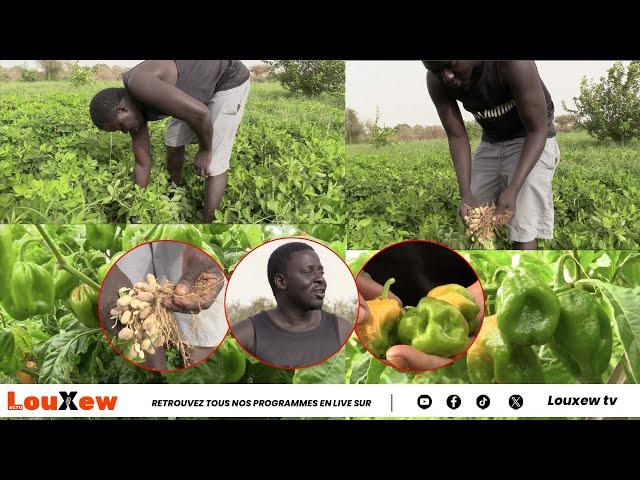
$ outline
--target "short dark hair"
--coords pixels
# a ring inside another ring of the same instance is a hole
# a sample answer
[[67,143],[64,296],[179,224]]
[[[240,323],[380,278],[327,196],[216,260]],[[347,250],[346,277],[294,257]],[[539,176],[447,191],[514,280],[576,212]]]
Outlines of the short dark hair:
[[441,71],[444,67],[448,66],[446,61],[438,60],[422,60],[422,64],[423,63],[427,70],[431,71],[435,70],[437,71]]
[[285,273],[287,263],[291,260],[291,256],[294,252],[309,250],[314,251],[314,249],[308,244],[300,242],[291,242],[280,246],[273,251],[268,260],[267,270],[268,280],[274,295],[276,294],[277,290],[275,282],[275,275]]
[[116,116],[116,109],[122,100],[127,96],[127,92],[125,88],[106,88],[96,94],[91,101],[89,109],[92,120],[96,127],[103,129],[106,124],[114,120]]

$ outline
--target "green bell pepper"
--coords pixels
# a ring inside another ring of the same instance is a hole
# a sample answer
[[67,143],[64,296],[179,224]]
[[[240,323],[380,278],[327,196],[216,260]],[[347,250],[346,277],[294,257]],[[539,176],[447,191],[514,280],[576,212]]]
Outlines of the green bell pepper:
[[364,323],[359,323],[356,328],[357,335],[364,343],[367,349],[375,355],[382,358],[385,356],[387,350],[396,343],[396,329],[398,322],[404,311],[395,299],[389,298],[390,286],[395,282],[395,278],[390,278],[385,283],[381,295],[375,299],[366,301],[369,311],[369,319]]
[[549,345],[551,349],[569,370],[574,377],[584,383],[601,383],[601,375],[607,370],[612,352],[612,332],[610,318],[604,308],[593,295],[579,289],[573,289],[558,295],[561,308],[560,319],[552,341]]
[[72,290],[69,299],[69,306],[77,318],[86,326],[90,328],[96,328],[100,326],[100,323],[98,313],[98,292],[86,284],[82,284]]
[[454,356],[467,348],[468,342],[469,325],[460,311],[449,303],[434,298],[426,297],[421,299],[417,306],[408,308],[405,314],[400,318],[397,328],[397,337],[402,344],[409,345],[425,353],[441,356]]
[[63,269],[59,269],[55,271],[53,276],[54,280],[55,296],[56,299],[63,299],[68,297],[71,292],[79,283],[79,279],[74,275]]
[[2,305],[9,315],[18,320],[24,320],[33,316],[47,314],[52,311],[55,298],[55,291],[53,277],[46,269],[36,264],[21,261],[14,264],[8,290],[3,301]]
[[11,226],[6,225],[0,225],[0,302],[5,298],[9,290],[10,281],[14,263],[14,254],[12,248],[13,242]]
[[470,327],[470,331],[474,332],[479,324],[478,314],[481,308],[476,303],[474,298],[468,290],[460,285],[456,284],[447,284],[436,287],[429,291],[427,296],[433,298],[445,301],[458,309],[463,315],[467,321]]
[[98,225],[86,224],[86,235],[85,250],[91,249],[105,252],[114,248],[117,226],[110,224],[102,224]]
[[55,260],[53,253],[46,247],[41,238],[26,236],[25,235],[21,241],[14,243],[14,254],[15,258],[25,262],[32,263],[37,265],[44,266]]
[[497,322],[498,326],[508,342],[518,345],[544,344],[550,341],[557,327],[560,315],[560,304],[557,297],[551,288],[523,269],[517,268],[506,274],[497,292],[496,301]]
[[476,384],[491,383],[507,384],[544,383],[543,371],[538,357],[530,346],[520,346],[509,343],[499,329],[495,315],[485,318],[477,338],[467,352],[467,368],[471,382]]
[[246,370],[246,359],[244,353],[236,343],[228,337],[219,348],[216,353],[219,357],[222,363],[223,376],[222,383],[234,383],[242,378]]

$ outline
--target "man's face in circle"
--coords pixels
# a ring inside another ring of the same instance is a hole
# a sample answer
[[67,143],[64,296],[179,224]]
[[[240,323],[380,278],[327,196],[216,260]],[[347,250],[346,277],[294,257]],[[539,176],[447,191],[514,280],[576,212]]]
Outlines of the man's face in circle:
[[322,308],[327,285],[324,276],[324,269],[317,254],[312,250],[303,250],[292,253],[290,260],[287,265],[285,277],[286,285],[285,293],[293,302],[310,310],[318,309]]

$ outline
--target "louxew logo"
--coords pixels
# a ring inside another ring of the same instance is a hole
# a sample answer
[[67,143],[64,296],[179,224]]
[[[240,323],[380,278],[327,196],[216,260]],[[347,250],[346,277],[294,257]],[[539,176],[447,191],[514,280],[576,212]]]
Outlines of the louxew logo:
[[21,400],[16,400],[16,393],[9,390],[7,399],[8,410],[54,410],[114,410],[118,397],[116,396],[83,396],[76,399],[78,392],[59,392],[59,396],[28,396]]

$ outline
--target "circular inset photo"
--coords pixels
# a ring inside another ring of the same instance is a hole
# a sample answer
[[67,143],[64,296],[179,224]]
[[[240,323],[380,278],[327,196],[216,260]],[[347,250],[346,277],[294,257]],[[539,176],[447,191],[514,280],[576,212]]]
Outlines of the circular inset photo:
[[223,302],[226,278],[222,269],[209,255],[191,244],[169,240],[160,240],[140,245],[123,254],[109,270],[102,283],[99,300],[100,321],[111,346],[127,360],[143,368],[159,372],[168,372],[192,367],[206,360],[220,346],[228,331]]
[[361,308],[356,333],[366,349],[384,363],[396,369],[413,372],[423,372],[447,366],[464,354],[474,340],[481,325],[484,312],[484,294],[477,274],[463,257],[448,247],[433,242],[417,240],[402,242],[388,246],[369,259],[357,274],[357,283],[361,297]]
[[310,367],[321,363],[340,351],[353,332],[358,310],[358,292],[353,276],[346,264],[335,252],[321,243],[301,238],[285,238],[271,241],[260,245],[243,257],[231,274],[225,296],[225,307],[231,332],[243,349],[260,361],[273,367],[289,369]]

